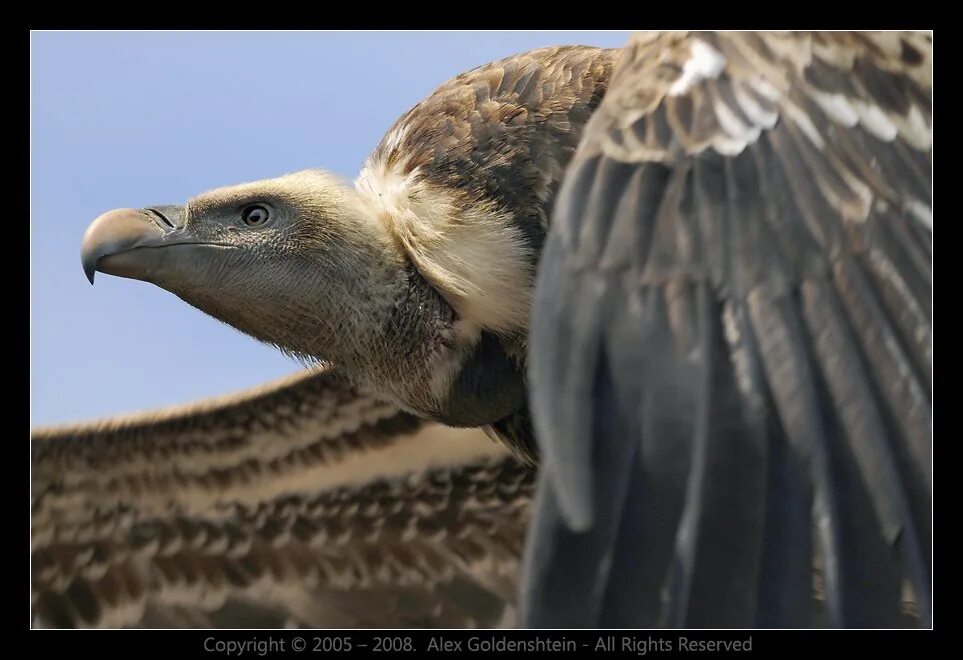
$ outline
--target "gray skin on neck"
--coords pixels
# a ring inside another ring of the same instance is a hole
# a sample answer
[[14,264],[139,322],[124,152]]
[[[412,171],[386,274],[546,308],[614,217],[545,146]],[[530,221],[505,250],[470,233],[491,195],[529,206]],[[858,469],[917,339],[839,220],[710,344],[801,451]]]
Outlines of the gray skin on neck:
[[[220,284],[209,288],[157,282],[191,305],[257,339],[270,344],[304,363],[323,362],[333,363],[354,382],[389,398],[411,412],[454,426],[485,426],[507,417],[526,405],[522,366],[507,351],[495,335],[483,331],[475,344],[461,341],[455,328],[459,319],[455,310],[409,263],[375,277],[370,264],[353,277],[339,268],[331,268],[321,282],[299,279],[305,290],[320,293],[316,296],[298,296],[296,290],[265,291],[263,295],[252,295],[255,289],[227,274],[233,268],[223,268],[210,276]],[[444,370],[453,372],[443,396],[433,395],[433,383]],[[285,278],[283,268],[277,271],[282,280],[293,281],[312,269],[290,262],[291,273]],[[240,288],[248,292],[241,300],[231,295]]]

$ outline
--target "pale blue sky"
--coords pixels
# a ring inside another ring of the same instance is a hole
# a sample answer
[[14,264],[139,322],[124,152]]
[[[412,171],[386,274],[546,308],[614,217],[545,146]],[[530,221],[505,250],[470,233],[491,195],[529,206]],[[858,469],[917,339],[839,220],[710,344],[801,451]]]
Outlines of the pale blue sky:
[[448,78],[486,62],[540,46],[577,43],[613,47],[626,43],[628,32],[364,32],[264,33],[33,32],[31,40],[31,419],[33,425],[85,419],[190,401],[246,387],[298,370],[298,364],[192,308],[169,293],[146,283],[100,275],[94,288],[84,278],[79,259],[80,238],[91,219],[111,208],[176,203],[212,187],[274,176],[311,167],[322,167],[352,179],[391,122]]

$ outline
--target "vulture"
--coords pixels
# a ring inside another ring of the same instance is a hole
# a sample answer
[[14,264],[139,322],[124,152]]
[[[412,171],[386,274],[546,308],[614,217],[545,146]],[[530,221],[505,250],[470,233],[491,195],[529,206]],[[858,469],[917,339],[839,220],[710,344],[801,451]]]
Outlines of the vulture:
[[209,191],[179,205],[109,211],[92,222],[82,239],[82,266],[92,283],[96,272],[152,282],[206,313],[312,366],[303,374],[233,397],[125,418],[35,430],[32,439],[32,615],[35,626],[591,627],[894,627],[931,625],[932,399],[932,35],[918,32],[881,33],[639,33],[622,50],[574,46],[536,49],[473,69],[444,84],[391,126],[352,185],[318,169]]

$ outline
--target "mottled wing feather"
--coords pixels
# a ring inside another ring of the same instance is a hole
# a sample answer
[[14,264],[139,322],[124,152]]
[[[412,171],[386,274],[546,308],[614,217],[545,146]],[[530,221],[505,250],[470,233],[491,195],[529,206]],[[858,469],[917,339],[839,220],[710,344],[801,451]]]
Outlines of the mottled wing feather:
[[564,46],[538,49],[493,62],[454,77],[401,117],[389,130],[369,160],[403,176],[415,173],[434,183],[462,194],[464,206],[483,200],[512,210],[519,228],[535,247],[540,247],[547,226],[550,204],[581,136],[581,129],[601,100],[619,51],[583,46]]
[[254,391],[194,406],[76,426],[34,430],[32,441],[32,609],[34,625],[46,627],[452,627],[504,625],[513,622],[516,576],[533,484],[533,473],[478,431],[456,430],[425,422],[352,388],[330,372],[302,374]]
[[916,599],[922,624],[930,624],[931,477],[931,38],[918,33],[638,34],[624,51],[603,102],[589,123],[559,195],[536,286],[530,356],[533,416],[543,459],[523,589],[523,623],[535,626],[794,626],[811,624],[814,562],[822,565],[823,625],[899,626],[904,588]]

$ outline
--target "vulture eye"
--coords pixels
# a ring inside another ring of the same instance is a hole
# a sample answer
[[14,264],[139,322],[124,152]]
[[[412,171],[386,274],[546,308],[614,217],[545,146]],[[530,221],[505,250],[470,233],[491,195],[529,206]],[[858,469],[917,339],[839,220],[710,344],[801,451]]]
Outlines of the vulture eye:
[[264,206],[258,205],[253,205],[244,209],[242,216],[242,220],[246,225],[254,227],[266,224],[270,216],[269,212]]

